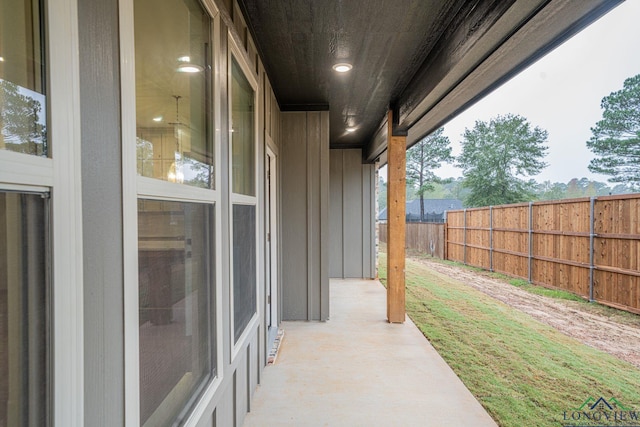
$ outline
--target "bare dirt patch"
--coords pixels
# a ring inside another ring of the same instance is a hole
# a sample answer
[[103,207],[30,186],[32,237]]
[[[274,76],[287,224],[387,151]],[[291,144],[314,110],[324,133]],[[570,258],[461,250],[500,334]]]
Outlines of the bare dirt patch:
[[526,313],[561,332],[586,344],[611,354],[640,368],[640,316],[624,313],[596,304],[588,304],[575,301],[562,300],[530,293],[499,279],[491,277],[488,273],[474,271],[463,267],[443,263],[438,260],[421,257],[410,257],[414,260],[422,263],[437,272],[458,280],[490,296]]

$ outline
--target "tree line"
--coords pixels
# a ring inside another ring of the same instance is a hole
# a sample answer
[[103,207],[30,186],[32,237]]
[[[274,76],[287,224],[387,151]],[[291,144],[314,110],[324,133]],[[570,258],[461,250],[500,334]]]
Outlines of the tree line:
[[[545,181],[539,184],[533,177],[541,172],[547,165],[544,159],[548,150],[548,132],[529,123],[524,116],[510,114],[497,116],[486,122],[477,120],[474,127],[464,131],[461,142],[462,152],[458,157],[452,156],[451,143],[441,128],[424,138],[407,151],[407,186],[408,198],[454,198],[462,200],[466,207],[496,205],[541,200],[547,200],[626,193],[640,191],[640,75],[626,79],[621,90],[613,92],[601,100],[602,118],[591,129],[592,135],[585,145],[595,154],[587,167],[590,171],[608,176],[608,184],[583,178],[575,178],[566,183]],[[451,163],[461,168],[463,177],[455,179],[438,177],[432,172],[444,163]],[[380,206],[386,205],[386,184],[382,181],[380,188]]]
[[[638,191],[628,185],[623,183],[614,184],[583,178],[573,178],[567,182],[556,182],[548,181],[538,182],[531,180],[532,196],[528,201],[555,200],[598,196],[628,194]],[[464,177],[443,179],[439,178],[440,182],[433,183],[430,189],[422,193],[424,199],[456,199],[466,201],[471,191],[463,185]],[[378,204],[380,209],[386,207],[386,183],[383,179],[379,179],[378,188]],[[406,190],[407,201],[421,198],[416,187],[408,184]],[[465,207],[473,207],[466,204]]]

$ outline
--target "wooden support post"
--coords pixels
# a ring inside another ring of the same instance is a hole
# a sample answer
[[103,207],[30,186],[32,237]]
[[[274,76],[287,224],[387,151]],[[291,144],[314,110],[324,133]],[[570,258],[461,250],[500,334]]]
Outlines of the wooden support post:
[[388,151],[387,212],[388,221],[387,238],[387,318],[390,323],[404,323],[405,319],[405,256],[406,210],[406,136],[392,136],[393,118],[391,110],[388,114]]

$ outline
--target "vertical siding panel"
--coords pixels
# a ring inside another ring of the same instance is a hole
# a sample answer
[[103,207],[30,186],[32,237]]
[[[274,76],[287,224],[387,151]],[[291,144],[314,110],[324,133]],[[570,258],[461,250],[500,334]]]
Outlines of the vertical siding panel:
[[123,232],[121,124],[120,75],[120,59],[118,25],[118,2],[114,0],[78,2],[78,28],[80,40],[80,90],[82,151],[81,155],[84,295],[84,419],[86,426],[119,425],[124,422],[124,349],[123,238]]
[[223,394],[221,401],[216,410],[217,416],[216,424],[223,426],[236,426],[235,421],[236,420],[235,413],[235,374],[232,374],[231,381],[229,381],[226,389]]
[[359,278],[363,277],[362,264],[363,242],[362,227],[363,215],[363,198],[362,191],[363,187],[362,178],[362,158],[360,150],[345,150],[344,175],[344,198],[343,212],[345,224],[344,228],[345,236],[344,267],[345,277],[350,278]]
[[343,220],[342,216],[343,202],[343,193],[342,189],[343,183],[343,150],[330,150],[330,228],[329,232],[330,236],[330,254],[329,271],[330,277],[341,278],[344,276],[343,263]]
[[[256,334],[254,338],[248,348],[248,356],[247,367],[249,375],[249,379],[248,384],[249,388],[248,393],[250,399],[254,394],[258,384],[259,380],[259,373],[260,367],[264,365],[260,363],[259,359],[260,349],[265,346],[260,342],[259,337],[263,334]],[[251,401],[249,400],[249,407],[250,408]]]
[[319,224],[320,244],[320,309],[320,320],[327,320],[330,314],[329,299],[329,277],[328,273],[329,263],[329,236],[330,232],[329,219],[329,169],[330,165],[329,152],[329,112],[325,111],[320,113],[320,161],[320,220]]
[[234,401],[235,420],[237,426],[241,426],[248,409],[248,383],[247,360],[247,352],[240,352],[237,357],[237,367],[234,376],[235,380],[234,395],[235,403]]
[[307,176],[306,112],[288,112],[282,114],[282,151],[281,155],[282,187],[282,216],[283,220],[282,235],[282,248],[283,258],[287,260],[283,265],[282,274],[283,278],[282,295],[283,302],[282,307],[283,320],[303,320],[308,318],[307,293]]
[[320,183],[320,112],[307,112],[307,119],[307,191],[307,229],[308,243],[307,247],[308,265],[308,279],[307,283],[308,289],[308,320],[320,318],[320,253],[319,249],[320,241],[319,225],[320,215],[319,197]]

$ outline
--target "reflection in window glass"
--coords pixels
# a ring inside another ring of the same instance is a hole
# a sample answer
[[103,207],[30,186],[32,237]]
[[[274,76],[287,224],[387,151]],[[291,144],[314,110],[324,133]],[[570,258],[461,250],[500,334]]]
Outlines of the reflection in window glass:
[[134,0],[135,36],[137,146],[137,169],[138,175],[205,188],[213,188],[213,148],[208,125],[210,113],[210,61],[211,53],[210,33],[211,19],[197,0],[169,0],[162,3],[160,8],[155,0]]
[[212,243],[213,205],[145,200],[138,200],[139,252],[139,335],[140,379],[140,407],[141,425],[155,426],[170,425],[185,415],[182,411],[192,403],[214,372],[213,308],[212,293]]
[[46,101],[44,84],[45,80],[43,59],[42,28],[41,18],[42,10],[39,1],[11,0],[1,0],[0,5],[0,149],[47,157],[48,152],[46,129]]
[[0,426],[46,425],[47,415],[47,394],[49,374],[47,368],[47,280],[45,256],[47,226],[45,222],[46,200],[39,195],[0,192]]
[[233,288],[234,332],[236,342],[240,337],[256,311],[257,302],[256,289],[256,218],[255,205],[233,205]]
[[255,153],[254,130],[254,92],[252,88],[235,59],[232,59],[232,84],[231,88],[232,96],[232,171],[233,193],[255,196]]

